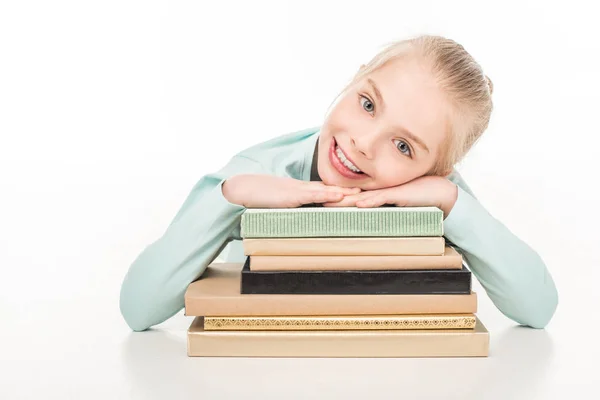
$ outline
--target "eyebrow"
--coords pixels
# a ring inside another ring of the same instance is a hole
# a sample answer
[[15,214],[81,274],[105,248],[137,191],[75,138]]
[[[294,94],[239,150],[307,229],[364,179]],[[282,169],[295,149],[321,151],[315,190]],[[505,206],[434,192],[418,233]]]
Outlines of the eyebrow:
[[[422,140],[416,136],[411,132],[405,128],[401,126],[397,128],[402,131],[407,137],[416,143],[425,150],[429,153],[430,152],[428,148]],[[381,94],[381,93],[375,83],[371,78],[368,78],[367,81],[371,85],[374,92],[379,101],[385,109],[385,103]]]

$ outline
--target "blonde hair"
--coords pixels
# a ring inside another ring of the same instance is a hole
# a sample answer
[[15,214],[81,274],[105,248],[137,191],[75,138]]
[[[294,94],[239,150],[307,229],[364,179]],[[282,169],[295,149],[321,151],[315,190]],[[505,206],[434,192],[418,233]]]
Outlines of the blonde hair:
[[447,133],[441,146],[439,155],[433,166],[426,175],[445,176],[451,172],[455,164],[459,163],[487,128],[493,108],[492,98],[493,86],[492,82],[472,56],[458,43],[442,36],[422,35],[416,37],[389,43],[365,65],[362,67],[336,98],[343,94],[353,85],[388,62],[410,55],[419,56],[429,67],[440,88],[445,92],[452,107],[452,113],[447,128]]

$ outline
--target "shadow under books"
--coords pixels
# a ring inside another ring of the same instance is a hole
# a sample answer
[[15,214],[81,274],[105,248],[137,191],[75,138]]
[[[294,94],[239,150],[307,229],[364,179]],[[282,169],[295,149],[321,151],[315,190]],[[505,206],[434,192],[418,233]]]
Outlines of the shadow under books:
[[[298,381],[313,381],[335,386],[356,394],[364,390],[367,395],[369,385],[376,385],[383,390],[397,390],[398,385],[402,385],[404,393],[422,392],[447,398],[450,394],[462,399],[479,399],[489,395],[502,398],[527,398],[543,380],[553,356],[553,343],[547,331],[514,326],[498,333],[491,332],[490,356],[486,358],[345,358],[266,358],[188,357],[185,333],[176,334],[166,331],[151,329],[145,332],[131,333],[123,342],[121,356],[132,395],[141,398],[177,398],[190,397],[197,393],[237,392],[244,393],[244,389],[235,385],[224,389],[222,383],[226,381],[235,382],[243,386],[247,383],[257,390],[265,390],[274,383],[271,379],[265,380],[265,371],[272,371],[271,378],[277,375],[277,386],[296,385]],[[318,395],[314,384],[302,389],[304,395]]]

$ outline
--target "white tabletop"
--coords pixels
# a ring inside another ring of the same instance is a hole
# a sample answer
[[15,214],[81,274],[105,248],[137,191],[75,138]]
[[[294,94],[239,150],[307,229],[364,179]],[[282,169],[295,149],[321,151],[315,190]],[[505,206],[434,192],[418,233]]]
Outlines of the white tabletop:
[[[193,319],[181,313],[145,332],[131,332],[119,314],[118,297],[121,280],[133,251],[126,248],[134,241],[118,233],[119,228],[102,222],[103,210],[85,220],[68,219],[74,229],[57,236],[45,227],[30,234],[41,240],[36,252],[24,247],[9,248],[9,256],[2,259],[2,265],[20,266],[11,272],[15,284],[3,279],[0,293],[2,320],[0,335],[0,399],[31,398],[141,399],[318,398],[376,398],[403,397],[411,399],[535,399],[564,398],[573,393],[597,392],[599,347],[596,336],[598,331],[598,293],[593,291],[596,280],[573,272],[591,267],[580,260],[550,258],[559,287],[561,301],[557,314],[545,330],[538,330],[516,326],[495,308],[475,279],[474,288],[479,294],[479,317],[490,331],[490,356],[486,358],[385,359],[257,358],[189,358],[186,354],[186,330]],[[95,225],[97,234],[80,236],[77,230],[87,222]],[[78,215],[83,207],[70,206],[71,215]],[[58,203],[53,203],[58,214],[67,209]],[[134,212],[132,224],[140,223]],[[26,234],[15,228],[13,235]]]
[[[56,167],[45,179],[30,185],[8,180],[2,208],[0,304],[2,327],[0,333],[0,399],[35,398],[54,399],[75,398],[98,399],[231,398],[354,398],[402,396],[411,399],[562,399],[574,393],[598,393],[600,348],[598,338],[600,294],[597,289],[600,265],[593,225],[572,217],[576,210],[561,206],[572,200],[572,193],[557,186],[541,207],[535,206],[536,199],[528,181],[513,180],[512,188],[530,195],[521,199],[523,206],[510,212],[494,200],[494,187],[475,182],[481,200],[501,211],[493,213],[542,254],[560,290],[558,310],[549,325],[543,330],[520,327],[499,313],[475,278],[472,286],[478,293],[478,316],[490,332],[490,354],[488,358],[410,359],[334,359],[188,358],[186,354],[186,330],[193,319],[179,314],[148,331],[136,333],[129,329],[119,313],[119,290],[124,274],[140,250],[159,235],[172,216],[172,210],[155,211],[161,201],[177,205],[188,186],[165,177],[120,174],[118,170],[87,171],[88,183],[75,178],[79,172]],[[597,195],[592,187],[577,194],[598,204]],[[145,205],[148,197],[154,198],[152,208]]]

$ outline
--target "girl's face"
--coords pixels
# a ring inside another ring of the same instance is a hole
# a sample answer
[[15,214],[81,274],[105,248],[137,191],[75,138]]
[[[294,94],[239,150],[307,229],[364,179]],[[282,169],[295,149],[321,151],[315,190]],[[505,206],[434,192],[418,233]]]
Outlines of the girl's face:
[[359,187],[365,191],[401,185],[426,174],[433,166],[442,142],[446,135],[449,118],[449,104],[429,72],[412,57],[389,62],[351,87],[331,111],[321,128],[318,146],[318,174],[325,184],[346,187]]

